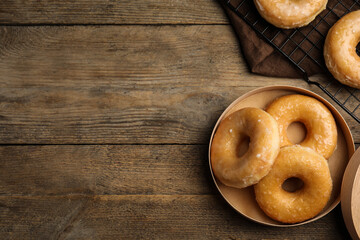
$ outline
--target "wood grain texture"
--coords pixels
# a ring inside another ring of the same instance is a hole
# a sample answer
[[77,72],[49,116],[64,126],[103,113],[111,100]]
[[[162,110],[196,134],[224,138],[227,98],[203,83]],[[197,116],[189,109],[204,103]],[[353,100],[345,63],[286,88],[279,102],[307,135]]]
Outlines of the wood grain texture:
[[[317,88],[309,87],[302,79],[284,79],[264,77],[249,73],[246,64],[241,56],[237,41],[230,26],[74,26],[70,27],[0,27],[0,143],[17,144],[21,143],[32,144],[114,143],[187,144],[207,144],[214,124],[221,113],[233,100],[252,89],[263,86],[274,85],[290,85],[302,87],[319,92]],[[348,119],[356,141],[360,142],[360,131],[347,115],[343,115]]]
[[[283,79],[258,76],[250,73],[240,51],[237,39],[217,0],[148,0],[144,1],[82,0],[76,1],[28,0],[1,0],[0,8],[0,239],[269,239],[349,239],[338,207],[328,215],[313,223],[293,228],[272,228],[253,223],[236,212],[223,200],[212,183],[207,160],[208,143],[212,129],[221,112],[236,98],[255,88],[270,85],[289,85],[307,88],[323,96],[319,89],[308,85],[301,79]],[[352,119],[344,114],[356,141],[360,144],[360,130]]]
[[234,211],[217,195],[159,195],[155,196],[138,195],[134,196],[125,195],[123,196],[104,196],[88,197],[84,196],[30,197],[0,197],[0,235],[7,239],[31,239],[35,236],[42,239],[189,239],[338,239],[350,239],[340,217],[341,213],[340,208],[337,208],[328,215],[314,223],[290,228],[278,228],[263,226],[250,221]]
[[174,146],[160,145],[108,146],[56,145],[52,146],[0,146],[0,231],[0,235],[5,239],[30,239],[34,237],[48,239],[166,239],[170,238],[181,239],[221,239],[225,238],[236,239],[258,239],[260,233],[268,238],[315,239],[347,239],[347,234],[341,219],[341,212],[339,208],[320,220],[300,227],[286,229],[267,227],[252,222],[240,215],[223,200],[212,183],[208,167],[207,146],[179,145]]
[[207,154],[208,146],[178,145],[173,146],[159,145],[109,146],[57,145],[53,146],[0,146],[0,195],[6,196],[23,195],[53,195],[76,194],[169,194],[209,194],[217,192],[211,178]]
[[143,1],[137,0],[126,1],[102,0],[80,0],[76,1],[68,0],[61,1],[43,0],[30,0],[26,1],[16,0],[2,0],[0,3],[0,24],[225,24],[229,23],[217,0],[199,0],[195,1],[189,0],[147,0]]

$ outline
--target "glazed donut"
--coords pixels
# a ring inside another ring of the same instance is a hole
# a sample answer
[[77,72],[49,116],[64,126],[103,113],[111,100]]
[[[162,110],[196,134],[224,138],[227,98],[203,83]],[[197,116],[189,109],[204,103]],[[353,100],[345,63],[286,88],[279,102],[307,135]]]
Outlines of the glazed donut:
[[[262,109],[249,107],[241,109],[231,114],[220,123],[213,138],[211,146],[211,164],[214,175],[225,185],[238,188],[243,188],[255,184],[269,172],[279,151],[279,135],[277,123],[271,116]],[[246,153],[239,157],[238,148],[242,141],[247,138],[251,139]]]
[[356,47],[360,40],[360,10],[349,13],[336,22],[329,31],[326,38],[324,48],[324,55],[326,66],[335,79],[346,85],[360,89],[360,58],[356,52]]
[[307,25],[314,20],[317,15],[325,9],[327,4],[327,0],[299,0],[295,1],[289,0],[254,0],[255,5],[258,11],[263,18],[270,23],[277,27],[287,29],[295,28],[300,27]]
[[[285,223],[296,223],[304,221],[317,215],[325,206],[330,198],[332,187],[332,181],[329,168],[326,159],[312,149],[298,145],[294,145],[281,148],[279,153],[271,170],[268,175],[263,178],[259,183],[254,186],[256,199],[261,209],[272,219]],[[303,186],[293,192],[289,192],[283,189],[282,185],[288,178],[298,178],[303,182]]]
[[299,144],[303,146],[309,147],[321,154],[327,159],[332,155],[336,147],[337,141],[337,127],[334,118],[329,110],[324,104],[312,97],[296,94],[292,95],[286,95],[275,100],[267,107],[266,111],[275,118],[278,123],[280,134],[280,147],[291,145],[293,144],[288,138],[287,133],[287,129],[290,124],[295,122],[299,122],[303,123],[307,131],[306,132],[305,139]]

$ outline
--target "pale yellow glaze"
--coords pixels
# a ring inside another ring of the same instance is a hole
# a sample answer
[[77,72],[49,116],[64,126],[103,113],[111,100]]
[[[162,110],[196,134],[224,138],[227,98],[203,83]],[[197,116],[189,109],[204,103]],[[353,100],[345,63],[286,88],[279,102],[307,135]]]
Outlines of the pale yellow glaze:
[[360,40],[360,10],[349,13],[341,18],[329,31],[326,38],[324,48],[324,55],[326,66],[334,77],[343,84],[360,89],[360,58],[356,52],[356,47]]
[[[294,223],[301,222],[316,216],[326,205],[330,198],[332,187],[332,181],[329,168],[326,159],[312,149],[298,145],[293,145],[281,148],[278,156],[269,174],[262,179],[259,183],[254,186],[256,199],[262,210],[272,219],[285,223]],[[302,180],[304,184],[302,188],[294,192],[285,191],[282,187],[285,180],[292,177],[298,178]]]
[[[258,108],[243,108],[233,113],[223,120],[221,122],[214,136],[211,147],[211,164],[213,172],[218,179],[225,185],[238,188],[243,188],[255,184],[269,172],[279,151],[279,133],[276,121],[266,112]],[[238,147],[242,140],[248,136],[250,139],[249,148],[244,155],[238,157]]]
[[307,25],[314,20],[316,16],[326,8],[327,0],[254,0],[255,5],[258,11],[262,17],[270,23],[278,27],[287,29],[301,27]]
[[337,142],[337,127],[334,118],[329,110],[324,104],[312,97],[295,94],[281,97],[272,102],[267,108],[266,111],[275,118],[278,123],[280,134],[280,147],[294,144],[288,139],[287,133],[287,129],[292,122],[300,122],[304,124],[307,131],[305,139],[299,144],[303,146],[309,147],[316,151],[328,159],[335,150]]

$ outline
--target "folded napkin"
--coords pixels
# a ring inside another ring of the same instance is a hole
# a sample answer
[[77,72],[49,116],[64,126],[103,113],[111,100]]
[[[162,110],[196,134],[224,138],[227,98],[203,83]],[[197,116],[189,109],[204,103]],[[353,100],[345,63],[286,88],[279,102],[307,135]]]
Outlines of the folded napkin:
[[[267,76],[280,77],[286,77],[295,78],[302,77],[303,73],[292,63],[277,50],[275,49],[260,36],[245,22],[223,3],[224,8],[238,37],[243,54],[250,68],[251,72]],[[323,14],[324,17],[319,17],[307,27],[309,31],[301,29],[302,34],[294,35],[293,40],[302,44],[305,51],[311,51],[310,55],[320,63],[320,65],[324,66],[322,54],[322,50],[324,41],[324,37],[331,25],[335,23],[347,10],[346,8],[339,4],[338,0],[329,0],[328,9],[330,5],[331,14]],[[306,57],[301,63],[301,67],[305,70],[308,76],[324,72],[325,67],[321,67],[313,61],[310,57]],[[311,38],[311,43],[316,43],[317,49],[310,46],[306,49],[306,44],[307,40],[300,42],[304,39],[304,35]],[[304,56],[304,52],[298,51],[291,57],[295,59],[300,59]],[[355,2],[352,0],[343,0],[344,4],[351,6]],[[290,33],[294,30],[282,30],[286,33]],[[257,11],[254,6],[248,11]],[[297,45],[290,45],[285,47],[293,48]],[[233,5],[234,7],[238,1],[234,1]],[[286,52],[292,52],[285,49],[282,49]],[[311,35],[306,35],[310,32]],[[310,30],[316,28],[316,30]]]

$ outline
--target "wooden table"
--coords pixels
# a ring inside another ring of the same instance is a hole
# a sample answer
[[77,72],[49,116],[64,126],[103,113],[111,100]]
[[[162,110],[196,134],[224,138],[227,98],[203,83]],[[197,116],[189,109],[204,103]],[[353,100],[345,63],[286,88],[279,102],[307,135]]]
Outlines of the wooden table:
[[[87,0],[75,1],[1,0],[0,6],[0,239],[349,239],[339,207],[316,222],[293,228],[277,228],[264,226],[250,221],[234,211],[219,195],[210,176],[207,154],[209,138],[215,122],[224,109],[236,98],[255,88],[271,85],[288,85],[306,88],[326,97],[317,87],[309,85],[301,79],[269,78],[250,73],[242,56],[237,39],[222,9],[216,0],[153,0],[139,1]],[[344,113],[356,143],[360,143],[360,130],[357,123]]]

